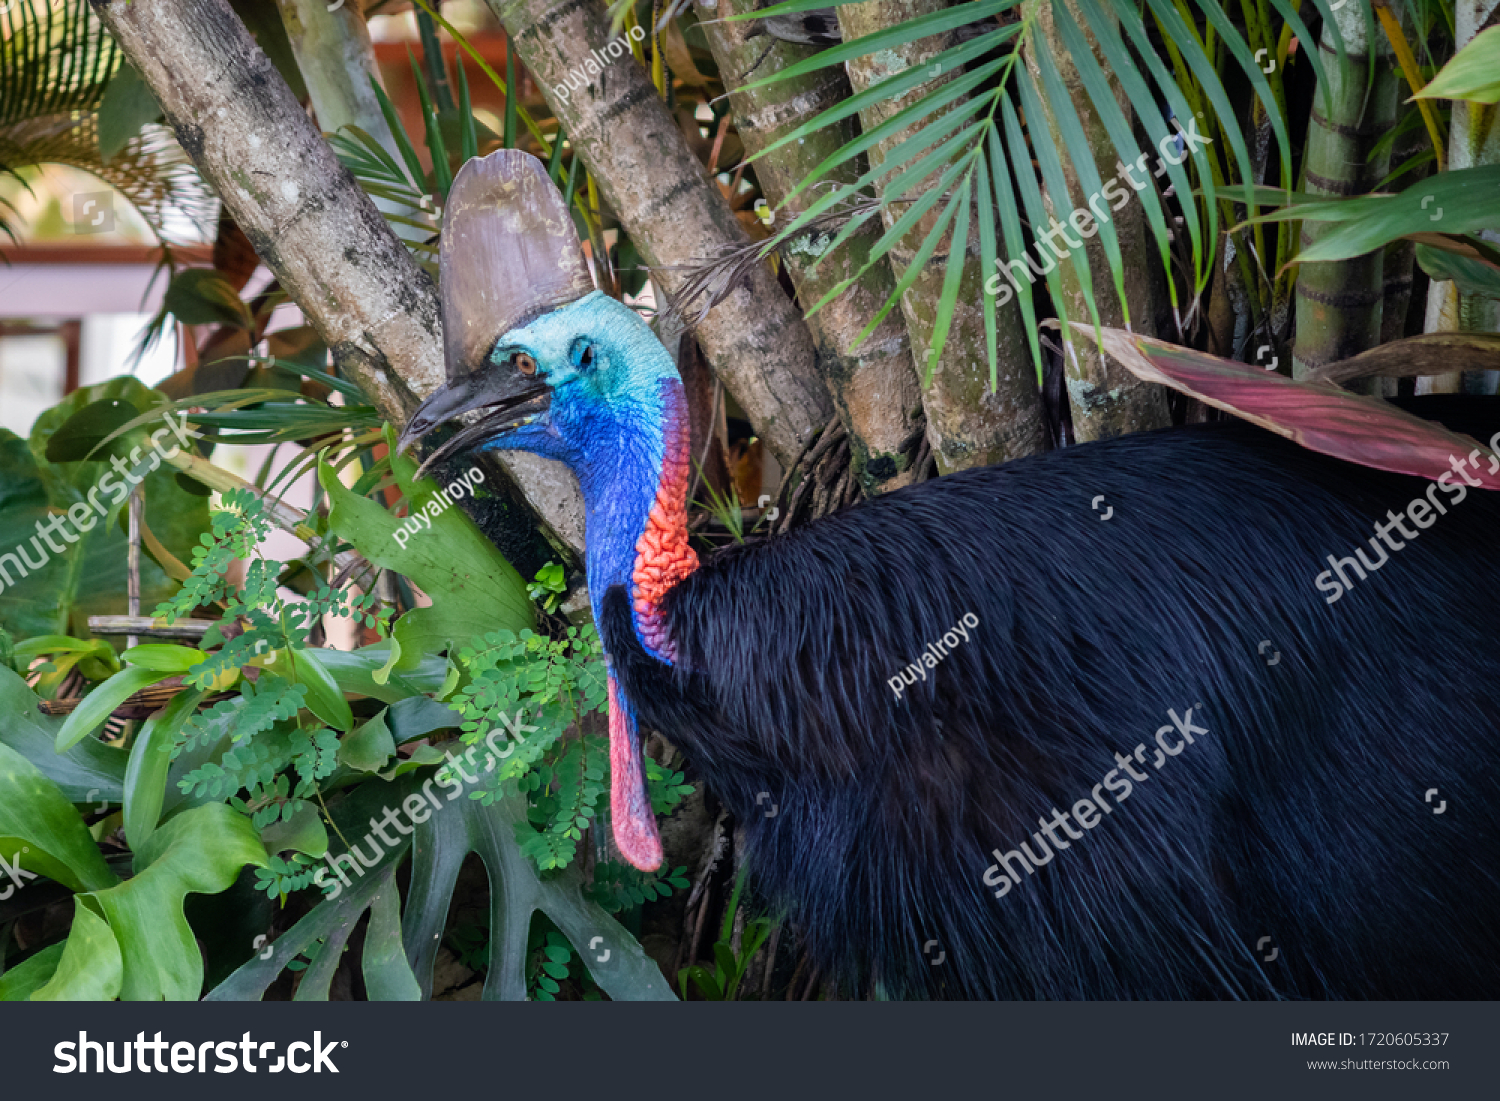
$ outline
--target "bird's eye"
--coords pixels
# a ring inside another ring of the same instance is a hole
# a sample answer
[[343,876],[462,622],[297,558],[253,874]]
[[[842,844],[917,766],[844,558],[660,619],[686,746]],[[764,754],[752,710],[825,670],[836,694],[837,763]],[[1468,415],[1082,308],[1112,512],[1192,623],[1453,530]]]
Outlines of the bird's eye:
[[525,376],[532,376],[536,373],[537,367],[535,359],[527,353],[518,353],[515,357],[514,362],[517,369]]

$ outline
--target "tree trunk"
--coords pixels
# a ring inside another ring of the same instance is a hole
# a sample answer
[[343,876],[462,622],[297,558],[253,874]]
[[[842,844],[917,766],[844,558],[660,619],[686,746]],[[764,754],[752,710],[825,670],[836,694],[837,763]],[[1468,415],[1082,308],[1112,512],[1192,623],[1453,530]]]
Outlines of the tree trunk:
[[[418,402],[444,381],[440,317],[434,288],[370,200],[343,167],[289,89],[224,0],[102,0],[94,8],[156,96],[179,141],[268,266],[330,348],[339,371],[357,383],[388,421],[402,425]],[[511,484],[521,487],[513,499],[539,512],[549,539],[561,550],[582,557],[582,507],[576,484],[563,466],[527,456],[495,466],[488,457],[480,463],[502,500]]]
[[[976,245],[965,266],[956,308],[944,351],[923,394],[930,441],[942,472],[1006,461],[1046,448],[1046,432],[1036,375],[1015,303],[997,310],[999,368],[996,389],[991,391],[981,301],[986,273],[981,271]],[[918,371],[925,372],[947,265],[947,250],[940,245],[901,302]],[[956,40],[946,33],[852,59],[846,65],[852,87],[857,93],[895,74],[925,64]],[[944,0],[869,0],[837,7],[838,20],[846,42],[948,6]],[[940,73],[903,96],[859,112],[866,132],[958,74]],[[941,213],[936,206],[891,250],[890,257],[898,280]],[[912,126],[876,145],[870,157],[875,163],[918,129]],[[901,211],[888,209],[882,212],[887,228],[899,218]],[[937,184],[936,173],[927,186]]]
[[[840,297],[807,320],[818,351],[818,365],[850,438],[853,472],[864,494],[873,495],[908,484],[913,477],[914,438],[922,427],[922,397],[905,324],[896,312],[889,313],[867,340],[856,348],[855,339],[896,287],[888,262],[880,261]],[[844,70],[837,65],[751,91],[743,91],[747,71],[756,66],[753,79],[761,79],[815,54],[814,49],[772,39],[751,22],[724,22],[732,15],[755,8],[752,0],[719,0],[715,8],[700,6],[703,29],[729,95],[735,124],[748,157],[852,94]],[[805,309],[864,265],[879,234],[873,227],[854,236],[832,256],[821,253],[832,234],[814,229],[795,238],[780,254]],[[852,118],[782,147],[756,162],[756,175],[764,193],[785,221],[796,217],[817,197],[809,190],[782,208],[783,199],[819,164],[855,135]],[[864,164],[863,159],[828,178],[842,184],[856,180]]]
[[[1340,63],[1329,27],[1324,29],[1320,47],[1330,82],[1326,103],[1322,88],[1315,90],[1305,165],[1305,190],[1312,195],[1345,196],[1369,193],[1389,171],[1389,150],[1375,155],[1375,145],[1395,126],[1399,76],[1389,42],[1376,24],[1373,42],[1366,35],[1367,10],[1352,3],[1334,14],[1348,55]],[[1297,277],[1294,376],[1300,378],[1316,367],[1351,357],[1376,345],[1380,341],[1384,292],[1382,250],[1346,261],[1302,265]],[[1304,249],[1328,232],[1331,224],[1304,220],[1300,237]],[[1368,52],[1375,52],[1372,87]]]
[[[513,45],[616,215],[651,268],[658,285],[670,294],[682,285],[693,263],[722,249],[744,246],[749,240],[644,72],[627,52],[608,56],[610,18],[600,0],[486,0],[505,26]],[[827,422],[834,406],[816,371],[814,342],[806,325],[765,264],[755,264],[742,284],[696,327],[696,335],[717,376],[742,407],[762,439],[784,466],[790,464],[813,433]],[[570,91],[569,78],[581,89]]]
[[[1144,383],[1102,351],[1092,339],[1076,340],[1070,328],[1063,326],[1064,365],[1076,439],[1083,442],[1168,426],[1171,422],[1165,394],[1160,386]],[[1153,283],[1143,274],[1160,266],[1159,254],[1152,248],[1141,205],[1134,201],[1112,216],[1125,269],[1130,321],[1116,293],[1100,232],[1082,240],[1094,293],[1087,292],[1069,260],[1058,265],[1064,301],[1060,304],[1071,320],[1090,321],[1090,297],[1105,328],[1129,328],[1142,335],[1155,336]],[[1094,152],[1101,179],[1107,180],[1116,174],[1117,155],[1109,134],[1094,109],[1077,69],[1057,30],[1051,0],[1031,0],[1040,7],[1030,50],[1048,50]],[[1070,194],[1057,196],[1044,189],[1044,199],[1053,218],[1065,223],[1073,210],[1089,211],[1088,202],[1071,159],[1063,157],[1063,172]],[[1075,4],[1068,4],[1104,73],[1111,70]],[[1043,96],[1047,126],[1059,150],[1065,146],[1050,102]],[[1130,105],[1111,73],[1111,84],[1122,109],[1130,118]],[[1036,61],[1027,59],[1037,87],[1043,86]]]

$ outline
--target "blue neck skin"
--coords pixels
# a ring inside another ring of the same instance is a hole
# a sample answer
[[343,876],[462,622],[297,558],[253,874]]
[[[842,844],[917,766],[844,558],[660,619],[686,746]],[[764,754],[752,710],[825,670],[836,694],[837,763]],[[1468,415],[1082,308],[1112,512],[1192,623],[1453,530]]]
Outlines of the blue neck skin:
[[[603,594],[616,583],[630,587],[641,537],[663,479],[666,433],[670,423],[686,413],[685,394],[673,361],[652,332],[634,312],[597,291],[501,337],[491,358],[501,361],[522,349],[532,355],[554,391],[548,413],[481,446],[485,450],[524,450],[563,462],[578,477],[586,509],[586,567],[595,622],[600,622]],[[594,362],[586,370],[575,365],[575,349],[584,338],[590,343]]]

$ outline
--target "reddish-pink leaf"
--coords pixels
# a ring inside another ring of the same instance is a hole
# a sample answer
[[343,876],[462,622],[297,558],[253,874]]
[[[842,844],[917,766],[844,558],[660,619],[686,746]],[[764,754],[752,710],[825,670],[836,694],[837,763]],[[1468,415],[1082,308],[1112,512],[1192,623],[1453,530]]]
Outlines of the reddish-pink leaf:
[[[1275,373],[1117,329],[1102,329],[1104,349],[1141,380],[1162,384],[1288,438],[1309,449],[1361,465],[1435,480],[1454,471],[1455,461],[1478,454],[1470,472],[1486,488],[1500,490],[1500,455],[1469,437],[1413,415],[1377,398],[1352,394],[1330,383],[1296,381]],[[1081,333],[1093,333],[1092,326],[1074,323]],[[1500,432],[1489,444],[1500,445]]]

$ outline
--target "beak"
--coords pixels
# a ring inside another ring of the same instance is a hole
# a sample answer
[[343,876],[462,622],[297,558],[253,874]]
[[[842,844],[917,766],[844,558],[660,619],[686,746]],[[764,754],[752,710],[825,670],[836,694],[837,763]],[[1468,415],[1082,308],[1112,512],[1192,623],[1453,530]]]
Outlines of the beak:
[[414,413],[398,441],[398,453],[403,452],[418,439],[444,424],[472,412],[483,413],[480,417],[462,428],[425,457],[414,478],[421,479],[430,467],[451,455],[501,435],[510,430],[533,422],[550,408],[551,390],[544,382],[525,376],[512,368],[505,367],[465,377],[440,387]]
[[510,364],[492,364],[488,357],[501,336],[594,291],[570,213],[540,161],[519,150],[503,150],[464,163],[446,197],[439,251],[439,278],[447,383],[427,398],[404,428],[399,445],[401,450],[437,427],[467,413],[482,412],[482,416],[456,433],[422,463],[422,472],[442,458],[525,423],[546,412],[551,393],[541,379],[523,375]]

